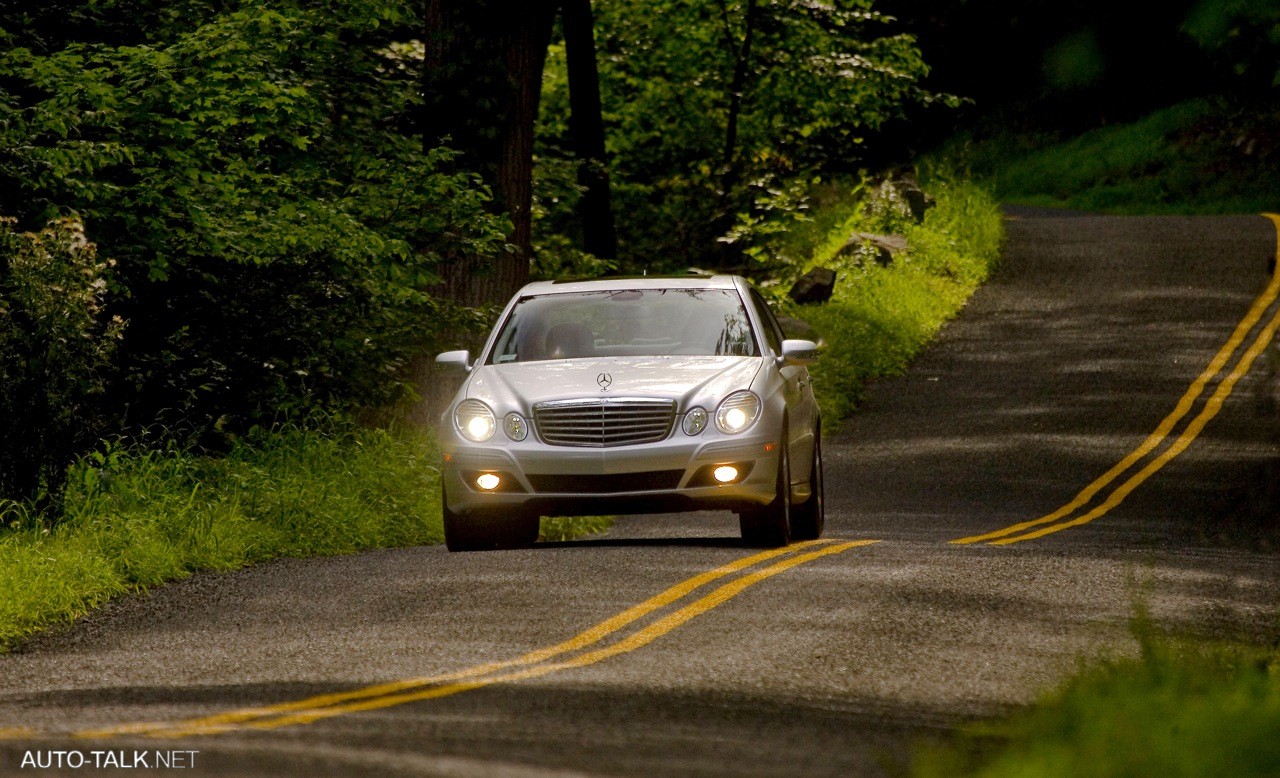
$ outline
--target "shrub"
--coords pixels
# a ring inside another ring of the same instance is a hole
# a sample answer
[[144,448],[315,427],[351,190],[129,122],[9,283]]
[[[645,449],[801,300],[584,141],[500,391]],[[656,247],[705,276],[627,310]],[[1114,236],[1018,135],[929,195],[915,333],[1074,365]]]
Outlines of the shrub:
[[98,258],[95,245],[86,241],[82,224],[72,219],[56,220],[38,234],[16,233],[13,219],[0,219],[0,442],[0,498],[31,501],[42,507],[55,498],[65,470],[84,445],[96,440],[102,419],[94,404],[104,389],[106,370],[124,327],[122,320],[105,316],[110,261]]

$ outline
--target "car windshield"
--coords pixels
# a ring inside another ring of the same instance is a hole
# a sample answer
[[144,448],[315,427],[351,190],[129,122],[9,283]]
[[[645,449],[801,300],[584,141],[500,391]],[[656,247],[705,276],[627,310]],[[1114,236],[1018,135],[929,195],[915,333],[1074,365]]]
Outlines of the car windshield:
[[535,296],[520,299],[503,325],[488,363],[493,364],[593,357],[690,355],[709,356],[756,356],[759,352],[741,299],[735,290],[711,289],[648,289],[566,293]]

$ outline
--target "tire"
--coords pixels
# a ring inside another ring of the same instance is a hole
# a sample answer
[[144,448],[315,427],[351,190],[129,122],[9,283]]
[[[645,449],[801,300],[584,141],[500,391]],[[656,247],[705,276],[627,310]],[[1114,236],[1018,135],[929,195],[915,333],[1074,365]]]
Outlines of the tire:
[[792,532],[791,521],[792,508],[791,503],[790,474],[788,437],[785,428],[781,437],[779,461],[774,502],[762,508],[747,510],[739,513],[740,527],[743,540],[749,545],[770,548],[789,546]]
[[538,538],[540,517],[536,515],[529,515],[517,510],[503,512],[489,511],[476,511],[462,516],[450,510],[442,491],[442,514],[446,547],[452,552],[484,550],[502,548],[521,548],[533,545]]
[[815,430],[813,458],[810,474],[810,496],[805,502],[797,506],[793,506],[791,518],[791,537],[796,540],[815,540],[821,537],[825,523],[825,504],[820,432]]

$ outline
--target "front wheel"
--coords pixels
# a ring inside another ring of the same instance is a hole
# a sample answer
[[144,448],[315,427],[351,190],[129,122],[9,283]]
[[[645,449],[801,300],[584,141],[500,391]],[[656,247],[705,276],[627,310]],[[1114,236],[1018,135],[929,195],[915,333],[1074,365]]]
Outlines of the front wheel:
[[502,512],[491,510],[477,511],[464,515],[456,514],[448,508],[447,501],[442,499],[442,514],[446,547],[450,552],[483,550],[501,548],[520,548],[533,545],[539,537],[540,516],[526,514],[516,509]]
[[785,428],[781,438],[775,500],[762,508],[742,511],[739,515],[742,538],[749,545],[772,548],[789,545],[792,534],[792,515],[788,437]]
[[814,540],[820,538],[824,530],[825,514],[824,484],[820,434],[815,431],[812,464],[810,472],[810,496],[804,503],[793,507],[791,523],[793,538],[797,540]]

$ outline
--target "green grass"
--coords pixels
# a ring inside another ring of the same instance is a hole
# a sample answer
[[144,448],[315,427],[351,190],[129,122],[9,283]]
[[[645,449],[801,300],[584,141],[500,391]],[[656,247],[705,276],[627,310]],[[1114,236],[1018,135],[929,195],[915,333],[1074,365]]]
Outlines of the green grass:
[[[439,492],[438,450],[431,435],[415,430],[390,431],[331,421],[316,427],[291,426],[269,432],[259,432],[240,442],[224,457],[197,456],[174,448],[112,447],[85,458],[71,470],[62,518],[52,523],[37,520],[21,503],[0,503],[0,650],[42,628],[79,617],[113,597],[186,576],[197,570],[230,570],[273,558],[341,555],[367,549],[442,543],[443,538]],[[544,518],[541,540],[567,540],[609,528],[608,517]]]
[[1167,108],[1130,123],[1103,126],[1072,137],[998,131],[955,141],[947,153],[964,158],[976,175],[990,182],[1000,201],[1019,204],[1052,206],[1119,214],[1160,213],[1251,213],[1280,209],[1280,154],[1275,150],[1274,120],[1255,111],[1232,109],[1208,100],[1193,100]]
[[916,778],[972,776],[984,778],[1049,778],[1087,775],[1102,778],[1138,776],[1230,776],[1240,778],[1280,775],[1280,657],[1275,650],[1140,635],[1142,650],[1140,657],[1096,662],[1031,709],[1006,720],[969,726],[951,745],[921,750],[913,769]]
[[[833,300],[821,305],[789,306],[785,311],[812,324],[826,342],[821,359],[811,370],[818,400],[827,422],[835,422],[851,413],[861,398],[868,379],[902,373],[948,319],[954,317],[997,261],[1004,232],[996,203],[984,188],[937,174],[924,186],[938,201],[919,226],[893,213],[886,214],[872,206],[875,194],[855,186],[829,187],[819,193],[812,222],[801,231],[788,237],[786,251],[811,257],[804,267],[823,266],[837,270],[838,278]],[[896,232],[906,235],[910,249],[887,267],[836,254],[853,232]]]
[[344,426],[322,430],[293,428],[255,435],[221,458],[200,457],[175,449],[116,448],[88,457],[72,469],[63,517],[51,526],[33,519],[12,502],[3,515],[8,527],[0,539],[0,644],[6,646],[40,628],[77,617],[114,596],[185,576],[196,570],[228,570],[275,557],[342,554],[372,548],[442,542],[436,448],[424,434]]

